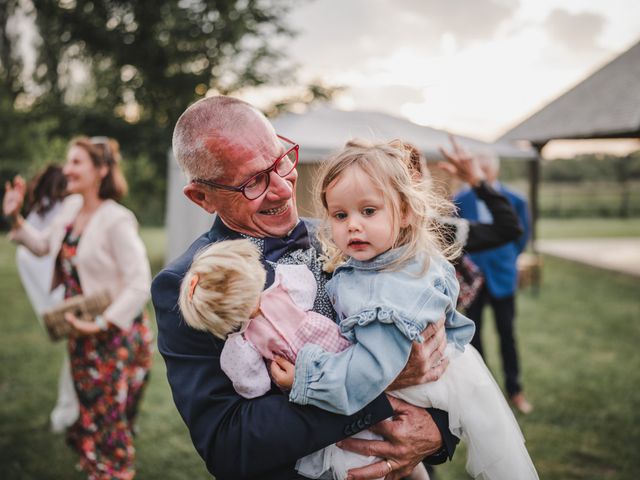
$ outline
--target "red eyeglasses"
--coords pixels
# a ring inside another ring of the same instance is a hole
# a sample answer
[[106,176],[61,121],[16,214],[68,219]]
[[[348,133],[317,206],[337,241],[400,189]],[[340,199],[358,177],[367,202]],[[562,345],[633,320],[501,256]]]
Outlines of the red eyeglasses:
[[283,155],[276,159],[274,163],[266,169],[259,172],[237,187],[220,184],[214,181],[197,178],[193,178],[192,183],[199,183],[214,188],[242,193],[248,200],[253,200],[261,196],[268,189],[270,182],[270,172],[274,171],[281,177],[285,177],[291,173],[296,167],[299,159],[299,145],[284,137],[277,135],[280,140],[292,145]]

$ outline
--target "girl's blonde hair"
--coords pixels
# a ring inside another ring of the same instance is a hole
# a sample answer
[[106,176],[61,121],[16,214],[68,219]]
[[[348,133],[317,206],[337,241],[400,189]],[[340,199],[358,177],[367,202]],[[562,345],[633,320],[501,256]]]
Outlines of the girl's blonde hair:
[[453,204],[447,199],[433,192],[429,176],[423,175],[419,178],[414,171],[410,171],[411,159],[411,152],[401,141],[396,140],[386,143],[373,143],[353,138],[346,144],[343,150],[331,157],[322,164],[316,185],[316,195],[323,207],[321,215],[323,221],[318,235],[324,247],[325,259],[325,270],[331,272],[347,259],[332,240],[326,199],[328,188],[348,169],[357,167],[370,178],[376,188],[380,190],[392,212],[395,241],[392,247],[406,247],[402,255],[386,268],[397,269],[408,260],[423,252],[426,253],[424,269],[428,268],[428,255],[441,254],[448,259],[458,257],[460,246],[447,244],[443,227],[436,219],[441,216],[450,215],[454,209]]
[[265,283],[266,273],[260,261],[260,252],[248,239],[217,242],[207,247],[195,257],[181,284],[179,304],[183,316],[187,324],[194,329],[211,332],[215,336],[224,340],[232,332],[239,331],[256,309]]

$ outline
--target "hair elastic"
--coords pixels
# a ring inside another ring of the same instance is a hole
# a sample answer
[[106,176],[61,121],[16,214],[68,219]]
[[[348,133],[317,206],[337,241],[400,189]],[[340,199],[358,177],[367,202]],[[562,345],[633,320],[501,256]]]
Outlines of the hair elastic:
[[95,136],[90,138],[91,143],[95,145],[104,145],[104,150],[105,162],[108,166],[114,163],[114,160],[109,142],[109,138],[105,136]]
[[191,279],[189,287],[189,292],[188,297],[191,302],[196,287],[198,283],[199,279],[199,275],[198,273],[194,273]]

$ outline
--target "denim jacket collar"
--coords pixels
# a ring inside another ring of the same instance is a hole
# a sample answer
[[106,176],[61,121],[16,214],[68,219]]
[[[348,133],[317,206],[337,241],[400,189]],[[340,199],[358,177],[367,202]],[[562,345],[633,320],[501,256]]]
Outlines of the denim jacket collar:
[[337,268],[335,273],[344,268],[353,268],[359,270],[381,270],[388,266],[395,261],[405,252],[406,248],[404,245],[403,247],[393,248],[367,261],[361,261],[350,257],[345,263]]

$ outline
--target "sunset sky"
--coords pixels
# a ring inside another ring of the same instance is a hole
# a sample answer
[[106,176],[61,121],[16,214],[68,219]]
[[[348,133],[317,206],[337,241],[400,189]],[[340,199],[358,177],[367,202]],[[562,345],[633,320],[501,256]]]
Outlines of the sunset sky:
[[487,140],[493,140],[607,62],[640,40],[640,1],[628,0],[312,0],[297,3],[288,21],[300,34],[284,48],[299,65],[301,78],[305,80],[318,79],[348,88],[334,101],[338,108],[385,111],[434,128],[441,128]]

